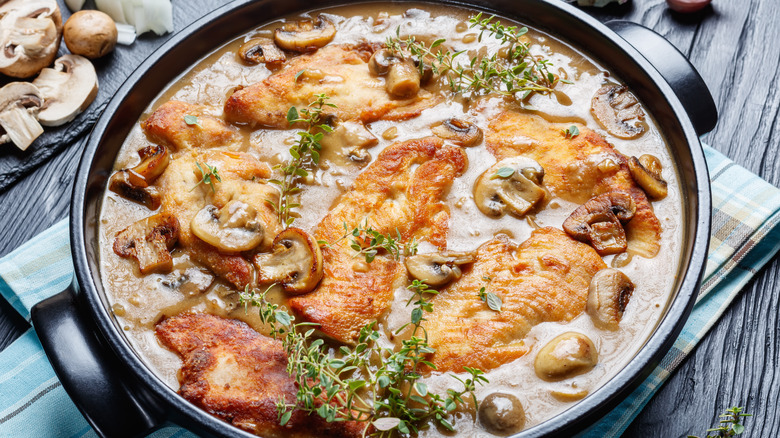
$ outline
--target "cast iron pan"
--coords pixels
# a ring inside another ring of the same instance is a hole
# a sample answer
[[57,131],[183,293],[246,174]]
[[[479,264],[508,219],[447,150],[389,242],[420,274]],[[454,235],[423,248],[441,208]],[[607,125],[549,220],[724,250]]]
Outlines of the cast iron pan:
[[[275,17],[345,2],[337,0],[237,0],[203,17],[165,43],[136,70],[120,88],[93,129],[77,173],[71,205],[71,241],[75,272],[71,288],[33,307],[32,320],[46,352],[66,391],[99,435],[109,437],[142,436],[170,421],[205,436],[253,437],[209,415],[185,401],[147,368],[130,346],[112,313],[100,280],[97,243],[100,203],[116,156],[125,137],[150,102],[174,78],[220,44]],[[608,383],[560,415],[520,433],[516,437],[571,436],[604,415],[643,381],[672,345],[681,330],[694,303],[707,254],[710,220],[710,197],[708,175],[698,136],[712,130],[717,120],[717,111],[705,84],[683,55],[662,37],[641,26],[627,22],[611,22],[605,26],[575,8],[559,0],[474,0],[444,2],[478,8],[524,22],[576,43],[621,77],[651,112],[665,134],[678,167],[683,194],[685,235],[680,268],[667,274],[677,276],[675,296],[650,339],[632,361]]]

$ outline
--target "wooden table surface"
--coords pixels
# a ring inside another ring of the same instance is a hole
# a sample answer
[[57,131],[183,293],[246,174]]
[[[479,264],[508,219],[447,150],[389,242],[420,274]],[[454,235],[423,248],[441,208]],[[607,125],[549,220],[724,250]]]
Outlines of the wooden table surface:
[[[776,186],[780,185],[780,86],[780,0],[716,0],[704,11],[691,15],[676,14],[667,9],[664,0],[631,0],[628,5],[586,10],[600,20],[623,19],[640,23],[660,33],[686,54],[708,84],[720,111],[720,120],[715,130],[704,137],[704,141]],[[780,437],[780,342],[778,336],[780,313],[780,264],[776,256],[748,285],[693,353],[650,402],[626,433],[626,437],[684,437],[690,434],[704,436],[706,429],[717,423],[717,415],[730,406],[743,406],[754,415],[746,420],[746,438]],[[67,215],[73,180],[85,135],[67,137],[68,143],[55,156],[0,192],[0,257],[4,255]],[[29,326],[0,298],[0,350],[6,347]],[[194,18],[223,3],[219,0],[174,1],[176,28],[180,29]],[[145,37],[137,45],[145,50],[161,44],[166,38]],[[113,62],[120,62],[122,53],[141,48],[119,48]],[[0,160],[7,151],[0,147]],[[120,70],[128,74],[132,66]]]

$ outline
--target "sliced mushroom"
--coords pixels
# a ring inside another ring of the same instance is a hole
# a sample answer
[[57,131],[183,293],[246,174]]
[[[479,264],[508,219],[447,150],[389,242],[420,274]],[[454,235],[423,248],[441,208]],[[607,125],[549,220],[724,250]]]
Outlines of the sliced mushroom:
[[189,260],[187,254],[174,259],[173,271],[168,274],[161,282],[163,286],[177,291],[186,296],[195,296],[203,293],[210,288],[216,278],[211,272],[197,266]]
[[72,120],[90,105],[97,95],[98,89],[98,81],[94,66],[88,59],[77,55],[65,55],[55,61],[54,68],[45,68],[33,82],[41,91],[46,101],[38,116],[41,124],[45,126],[59,126]]
[[55,0],[11,0],[0,5],[0,73],[13,77],[22,78],[33,76],[52,63],[58,51],[62,30],[61,15]]
[[340,151],[345,156],[357,162],[366,163],[370,160],[370,154],[365,150],[379,143],[377,137],[360,122],[356,121],[346,121],[348,122],[335,123],[335,128],[329,133],[325,133],[321,141],[321,145],[325,150]]
[[590,371],[598,362],[598,352],[594,344],[586,335],[575,332],[566,332],[556,337],[542,348],[535,359],[534,366],[535,372],[538,377],[546,381],[560,381]]
[[302,294],[313,290],[322,278],[323,272],[323,262],[322,255],[319,245],[314,237],[300,229],[291,227],[279,233],[274,240],[272,253],[264,254],[258,254],[254,259],[254,263],[258,271],[258,282],[263,283],[279,283],[287,293]]
[[43,133],[43,129],[37,119],[37,114],[44,101],[40,90],[32,84],[24,82],[12,82],[0,89],[0,144],[11,141],[22,150],[26,150],[35,139]]
[[479,403],[478,416],[480,424],[489,432],[495,435],[504,436],[520,432],[524,427],[526,420],[526,415],[522,406],[518,398],[512,394],[501,392],[495,392],[490,394]]
[[596,327],[607,330],[617,330],[625,310],[635,288],[631,280],[621,271],[610,268],[606,268],[599,271],[595,274],[590,283],[586,309]]
[[385,87],[387,92],[392,96],[398,98],[408,98],[412,97],[418,93],[420,89],[420,84],[421,78],[419,70],[410,60],[404,60],[390,65],[386,78]]
[[368,67],[371,74],[378,76],[382,76],[387,75],[392,65],[401,61],[401,58],[397,57],[388,49],[381,49],[374,52],[368,62]]
[[432,126],[432,132],[437,136],[443,139],[450,140],[461,146],[468,147],[476,145],[482,142],[483,136],[482,130],[476,125],[470,122],[461,119],[453,118],[448,118],[440,124]]
[[638,185],[643,188],[647,195],[654,200],[659,200],[665,198],[668,192],[667,183],[662,176],[662,166],[659,159],[653,155],[645,154],[637,158],[632,156],[629,160],[628,165],[631,175]]
[[109,179],[109,189],[125,198],[143,205],[152,210],[156,210],[160,205],[160,195],[156,188],[149,186],[162,174],[169,164],[169,155],[165,146],[153,145],[140,149],[138,153],[141,159],[141,163],[131,169],[125,169],[117,172]]
[[258,37],[249,40],[240,46],[238,53],[239,58],[249,65],[256,65],[262,63],[271,66],[277,66],[286,61],[286,57],[283,51],[278,48],[270,38]]
[[174,247],[179,235],[179,223],[175,216],[165,213],[159,214],[143,219],[131,225],[117,234],[113,246],[114,253],[122,257],[131,257],[137,259],[141,274],[147,274],[155,272],[169,272],[173,267],[173,260],[169,251]]
[[335,38],[336,30],[334,24],[323,15],[319,15],[314,21],[307,19],[286,23],[281,27],[274,30],[274,40],[277,46],[283,49],[298,52],[306,52],[313,51],[326,45]]
[[482,213],[493,218],[499,218],[508,213],[521,217],[537,209],[543,205],[548,196],[548,192],[542,185],[544,170],[534,159],[520,156],[503,159],[486,170],[477,180],[474,189],[474,199],[477,206]]
[[256,210],[248,204],[234,199],[220,209],[213,205],[209,205],[200,210],[193,218],[190,224],[190,228],[193,234],[207,243],[225,252],[236,252],[247,251],[255,248],[263,241],[264,233],[264,227],[258,218]]
[[599,123],[611,134],[619,138],[630,139],[638,137],[646,130],[645,115],[636,97],[624,86],[610,84],[602,87],[598,90],[592,100],[591,111]]
[[475,257],[473,253],[459,252],[444,252],[442,253],[433,253],[419,254],[407,257],[404,262],[409,274],[414,278],[424,282],[432,286],[438,286],[446,284],[461,277],[462,273],[460,265],[474,263]]
[[71,53],[93,59],[99,58],[113,51],[117,43],[118,35],[117,26],[109,15],[96,10],[85,10],[74,13],[65,23],[63,34],[63,39]]
[[575,239],[591,244],[600,256],[625,252],[627,245],[626,234],[622,225],[632,219],[636,210],[636,206],[632,198],[624,192],[610,192],[592,198],[575,210],[563,224],[563,228],[569,235]]

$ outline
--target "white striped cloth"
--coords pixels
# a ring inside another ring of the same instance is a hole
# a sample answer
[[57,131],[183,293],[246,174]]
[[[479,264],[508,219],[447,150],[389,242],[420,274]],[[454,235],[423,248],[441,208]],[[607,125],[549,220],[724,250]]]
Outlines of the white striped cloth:
[[[647,380],[614,410],[593,426],[579,434],[580,438],[619,437],[657,390],[719,318],[725,309],[746,284],[780,249],[780,191],[711,148],[704,147],[712,182],[713,202],[713,225],[707,267],[697,303],[681,335],[661,363]],[[0,437],[77,437],[96,436],[66,394],[43,353],[35,332],[31,329],[0,354]],[[20,314],[29,319],[29,309],[39,301],[63,290],[70,282],[73,274],[68,239],[68,224],[63,220],[0,260],[0,292]],[[174,425],[167,425],[150,436],[157,437],[196,436]]]

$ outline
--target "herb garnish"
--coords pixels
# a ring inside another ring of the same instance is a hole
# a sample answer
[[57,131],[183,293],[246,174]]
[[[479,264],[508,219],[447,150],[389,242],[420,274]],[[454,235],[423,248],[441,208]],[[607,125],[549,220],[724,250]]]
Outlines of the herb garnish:
[[465,403],[463,397],[469,396],[476,407],[478,402],[474,393],[476,386],[489,382],[481,370],[463,367],[470,377],[463,379],[453,375],[463,386],[462,390],[448,389],[445,395],[430,393],[426,384],[421,381],[423,368],[436,369],[426,358],[436,351],[428,345],[427,333],[421,324],[425,321],[425,313],[434,310],[429,297],[437,293],[422,282],[416,280],[408,287],[414,294],[407,304],[413,304],[410,322],[396,332],[412,327],[410,338],[403,341],[398,351],[379,345],[380,334],[373,322],[362,328],[355,347],[341,346],[334,355],[322,339],[315,339],[311,323],[294,323],[294,317],[265,300],[268,289],[260,295],[246,288],[239,296],[247,311],[249,305],[258,307],[261,320],[270,326],[274,338],[284,335],[282,342],[288,358],[287,372],[295,379],[298,389],[296,404],[288,404],[282,399],[277,404],[280,424],[285,425],[290,419],[294,408],[309,413],[315,413],[327,421],[351,421],[366,422],[365,436],[373,425],[371,436],[384,438],[399,434],[416,433],[429,420],[449,430],[455,430],[448,418],[450,413]]
[[515,172],[515,170],[511,168],[507,167],[501,167],[501,168],[496,171],[496,172],[490,179],[504,178],[508,178],[512,176]]
[[196,125],[202,128],[202,126],[199,122],[198,117],[191,115],[185,115],[184,117],[184,121],[187,125],[191,126]]
[[343,222],[344,234],[337,240],[331,243],[324,241],[317,242],[323,246],[330,247],[346,239],[349,239],[350,247],[356,252],[353,257],[363,256],[366,262],[371,264],[380,250],[385,250],[396,260],[400,260],[400,256],[410,256],[417,253],[418,242],[414,238],[408,242],[404,242],[399,230],[396,227],[396,238],[389,234],[383,234],[368,225],[368,221],[364,220],[361,224],[350,230],[346,222]]
[[221,182],[221,178],[219,174],[216,166],[212,166],[206,163],[203,163],[207,170],[204,170],[200,163],[196,161],[195,164],[202,176],[200,181],[189,191],[191,191],[198,187],[201,184],[206,184],[210,186],[214,194],[215,192],[215,187],[214,180]]
[[294,106],[289,109],[287,115],[287,120],[290,125],[297,123],[303,123],[307,125],[306,130],[298,132],[299,139],[289,150],[291,159],[273,168],[282,172],[283,176],[282,180],[272,179],[268,181],[278,186],[280,194],[279,203],[266,199],[276,212],[279,220],[284,228],[288,227],[294,222],[295,218],[290,212],[301,205],[291,198],[302,190],[298,186],[299,178],[306,178],[309,174],[305,167],[310,164],[315,166],[319,164],[321,145],[320,143],[325,133],[332,132],[332,127],[322,121],[323,107],[329,107],[336,108],[336,104],[326,102],[330,98],[323,94],[317,94],[315,100],[299,112]]
[[[486,285],[480,288],[478,293],[478,297],[487,304],[490,309],[497,312],[501,312],[503,302],[501,298],[497,295],[491,292],[486,292]],[[489,283],[492,279],[489,277],[483,277],[483,280]]]
[[[704,438],[714,438],[731,437],[742,434],[745,430],[745,428],[741,421],[743,417],[753,416],[750,414],[742,413],[743,409],[742,407],[733,407],[726,410],[726,413],[720,415],[721,420],[720,422],[720,427],[708,429],[707,432],[716,432],[716,434],[709,434]],[[688,438],[698,438],[700,437],[688,435]]]
[[562,129],[562,133],[566,139],[572,139],[576,137],[580,134],[578,127],[574,125],[571,125],[571,126],[563,130]]
[[559,79],[549,71],[553,64],[547,59],[531,55],[529,46],[520,38],[528,32],[527,27],[504,26],[492,16],[488,18],[482,18],[482,12],[469,19],[470,27],[480,29],[479,40],[486,34],[500,41],[506,48],[506,58],[502,59],[498,55],[475,57],[462,64],[455,59],[465,52],[440,48],[446,39],[437,39],[428,46],[411,35],[405,40],[400,40],[400,27],[396,32],[396,36],[387,39],[385,46],[399,57],[409,55],[418,62],[421,74],[427,66],[435,73],[445,77],[452,91],[461,94],[483,95],[493,93],[510,96],[520,101],[525,99],[533,92],[544,94],[550,93]]

